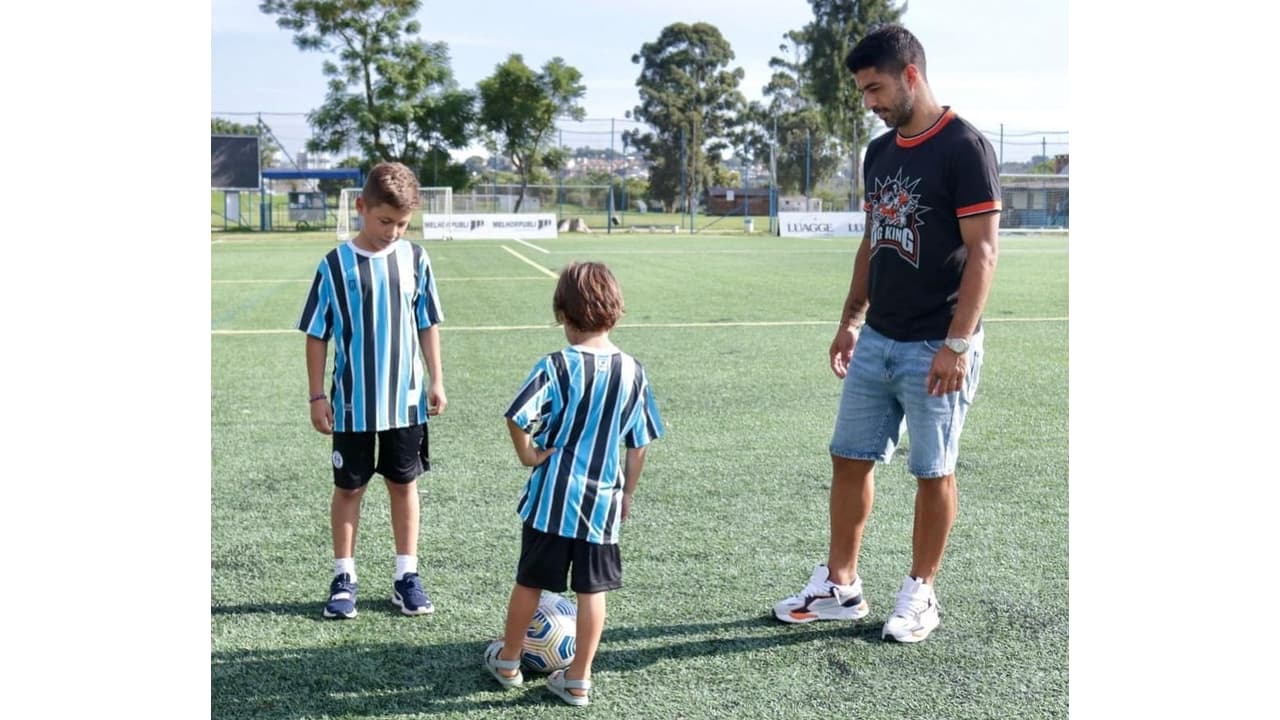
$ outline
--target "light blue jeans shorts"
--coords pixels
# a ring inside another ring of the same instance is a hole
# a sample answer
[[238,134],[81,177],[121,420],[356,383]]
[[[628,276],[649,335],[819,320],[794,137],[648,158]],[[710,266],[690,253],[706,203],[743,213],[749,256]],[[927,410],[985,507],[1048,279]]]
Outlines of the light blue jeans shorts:
[[850,459],[888,462],[897,446],[904,424],[909,437],[908,470],[916,478],[933,478],[954,474],[964,419],[976,393],[983,357],[983,334],[980,330],[971,338],[968,353],[968,372],[962,390],[938,397],[928,395],[926,381],[934,356],[942,347],[942,341],[896,342],[865,325],[861,330],[843,386],[830,449],[832,456]]

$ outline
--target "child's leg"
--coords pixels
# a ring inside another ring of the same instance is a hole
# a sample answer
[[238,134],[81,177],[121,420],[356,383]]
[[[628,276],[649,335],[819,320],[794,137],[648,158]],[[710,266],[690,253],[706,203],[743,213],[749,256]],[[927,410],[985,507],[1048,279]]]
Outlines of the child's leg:
[[418,540],[420,507],[416,480],[407,483],[399,484],[387,480],[386,483],[390,498],[390,511],[396,554],[416,557],[416,549]]
[[[606,616],[606,591],[595,593],[576,593],[577,607],[577,624],[576,653],[572,663],[565,673],[565,678],[573,680],[590,680],[593,661],[601,638]],[[588,691],[570,688],[569,693],[580,696],[586,695]]]
[[[516,583],[513,588],[509,602],[504,634],[504,645],[497,658],[503,660],[517,660],[522,650],[527,630],[531,622],[541,596],[541,589],[526,586]],[[515,671],[502,673],[507,677],[514,677]]]
[[366,486],[355,489],[334,488],[331,504],[331,524],[334,558],[353,558],[358,528],[362,496]]

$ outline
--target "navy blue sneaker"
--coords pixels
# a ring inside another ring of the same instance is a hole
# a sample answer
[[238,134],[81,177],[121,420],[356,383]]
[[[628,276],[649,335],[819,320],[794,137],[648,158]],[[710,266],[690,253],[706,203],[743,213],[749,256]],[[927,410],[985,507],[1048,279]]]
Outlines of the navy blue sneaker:
[[434,611],[434,606],[431,600],[422,587],[418,573],[408,573],[400,580],[395,581],[392,602],[401,609],[401,612],[407,615],[417,615],[428,614]]
[[348,619],[356,617],[357,613],[356,604],[356,597],[358,584],[352,580],[349,574],[344,573],[335,576],[330,587],[330,597],[323,610],[324,617],[329,618]]

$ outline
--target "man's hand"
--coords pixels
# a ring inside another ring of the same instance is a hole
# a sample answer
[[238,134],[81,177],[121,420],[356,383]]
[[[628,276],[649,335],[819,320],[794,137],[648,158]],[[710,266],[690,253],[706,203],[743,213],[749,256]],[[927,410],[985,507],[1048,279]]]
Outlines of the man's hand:
[[842,379],[846,376],[851,359],[860,333],[860,329],[850,324],[844,324],[837,332],[829,348],[830,366],[836,376]]
[[935,355],[926,382],[928,394],[932,396],[940,396],[961,390],[967,373],[967,355],[956,353],[944,346]]

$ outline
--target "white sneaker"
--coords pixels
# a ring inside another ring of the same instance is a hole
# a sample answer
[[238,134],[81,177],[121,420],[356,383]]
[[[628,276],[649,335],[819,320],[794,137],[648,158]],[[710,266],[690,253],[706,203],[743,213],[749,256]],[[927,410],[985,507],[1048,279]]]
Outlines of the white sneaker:
[[815,569],[808,583],[800,593],[780,601],[774,608],[774,616],[783,622],[794,623],[807,623],[819,620],[857,620],[869,614],[869,606],[862,595],[862,583],[860,577],[855,576],[853,583],[846,585],[837,585],[829,580],[828,569],[825,565],[819,565]]
[[907,576],[904,580],[897,596],[894,610],[883,626],[882,638],[890,638],[899,642],[912,643],[924,640],[940,623],[939,605],[932,585],[926,583],[922,580]]

